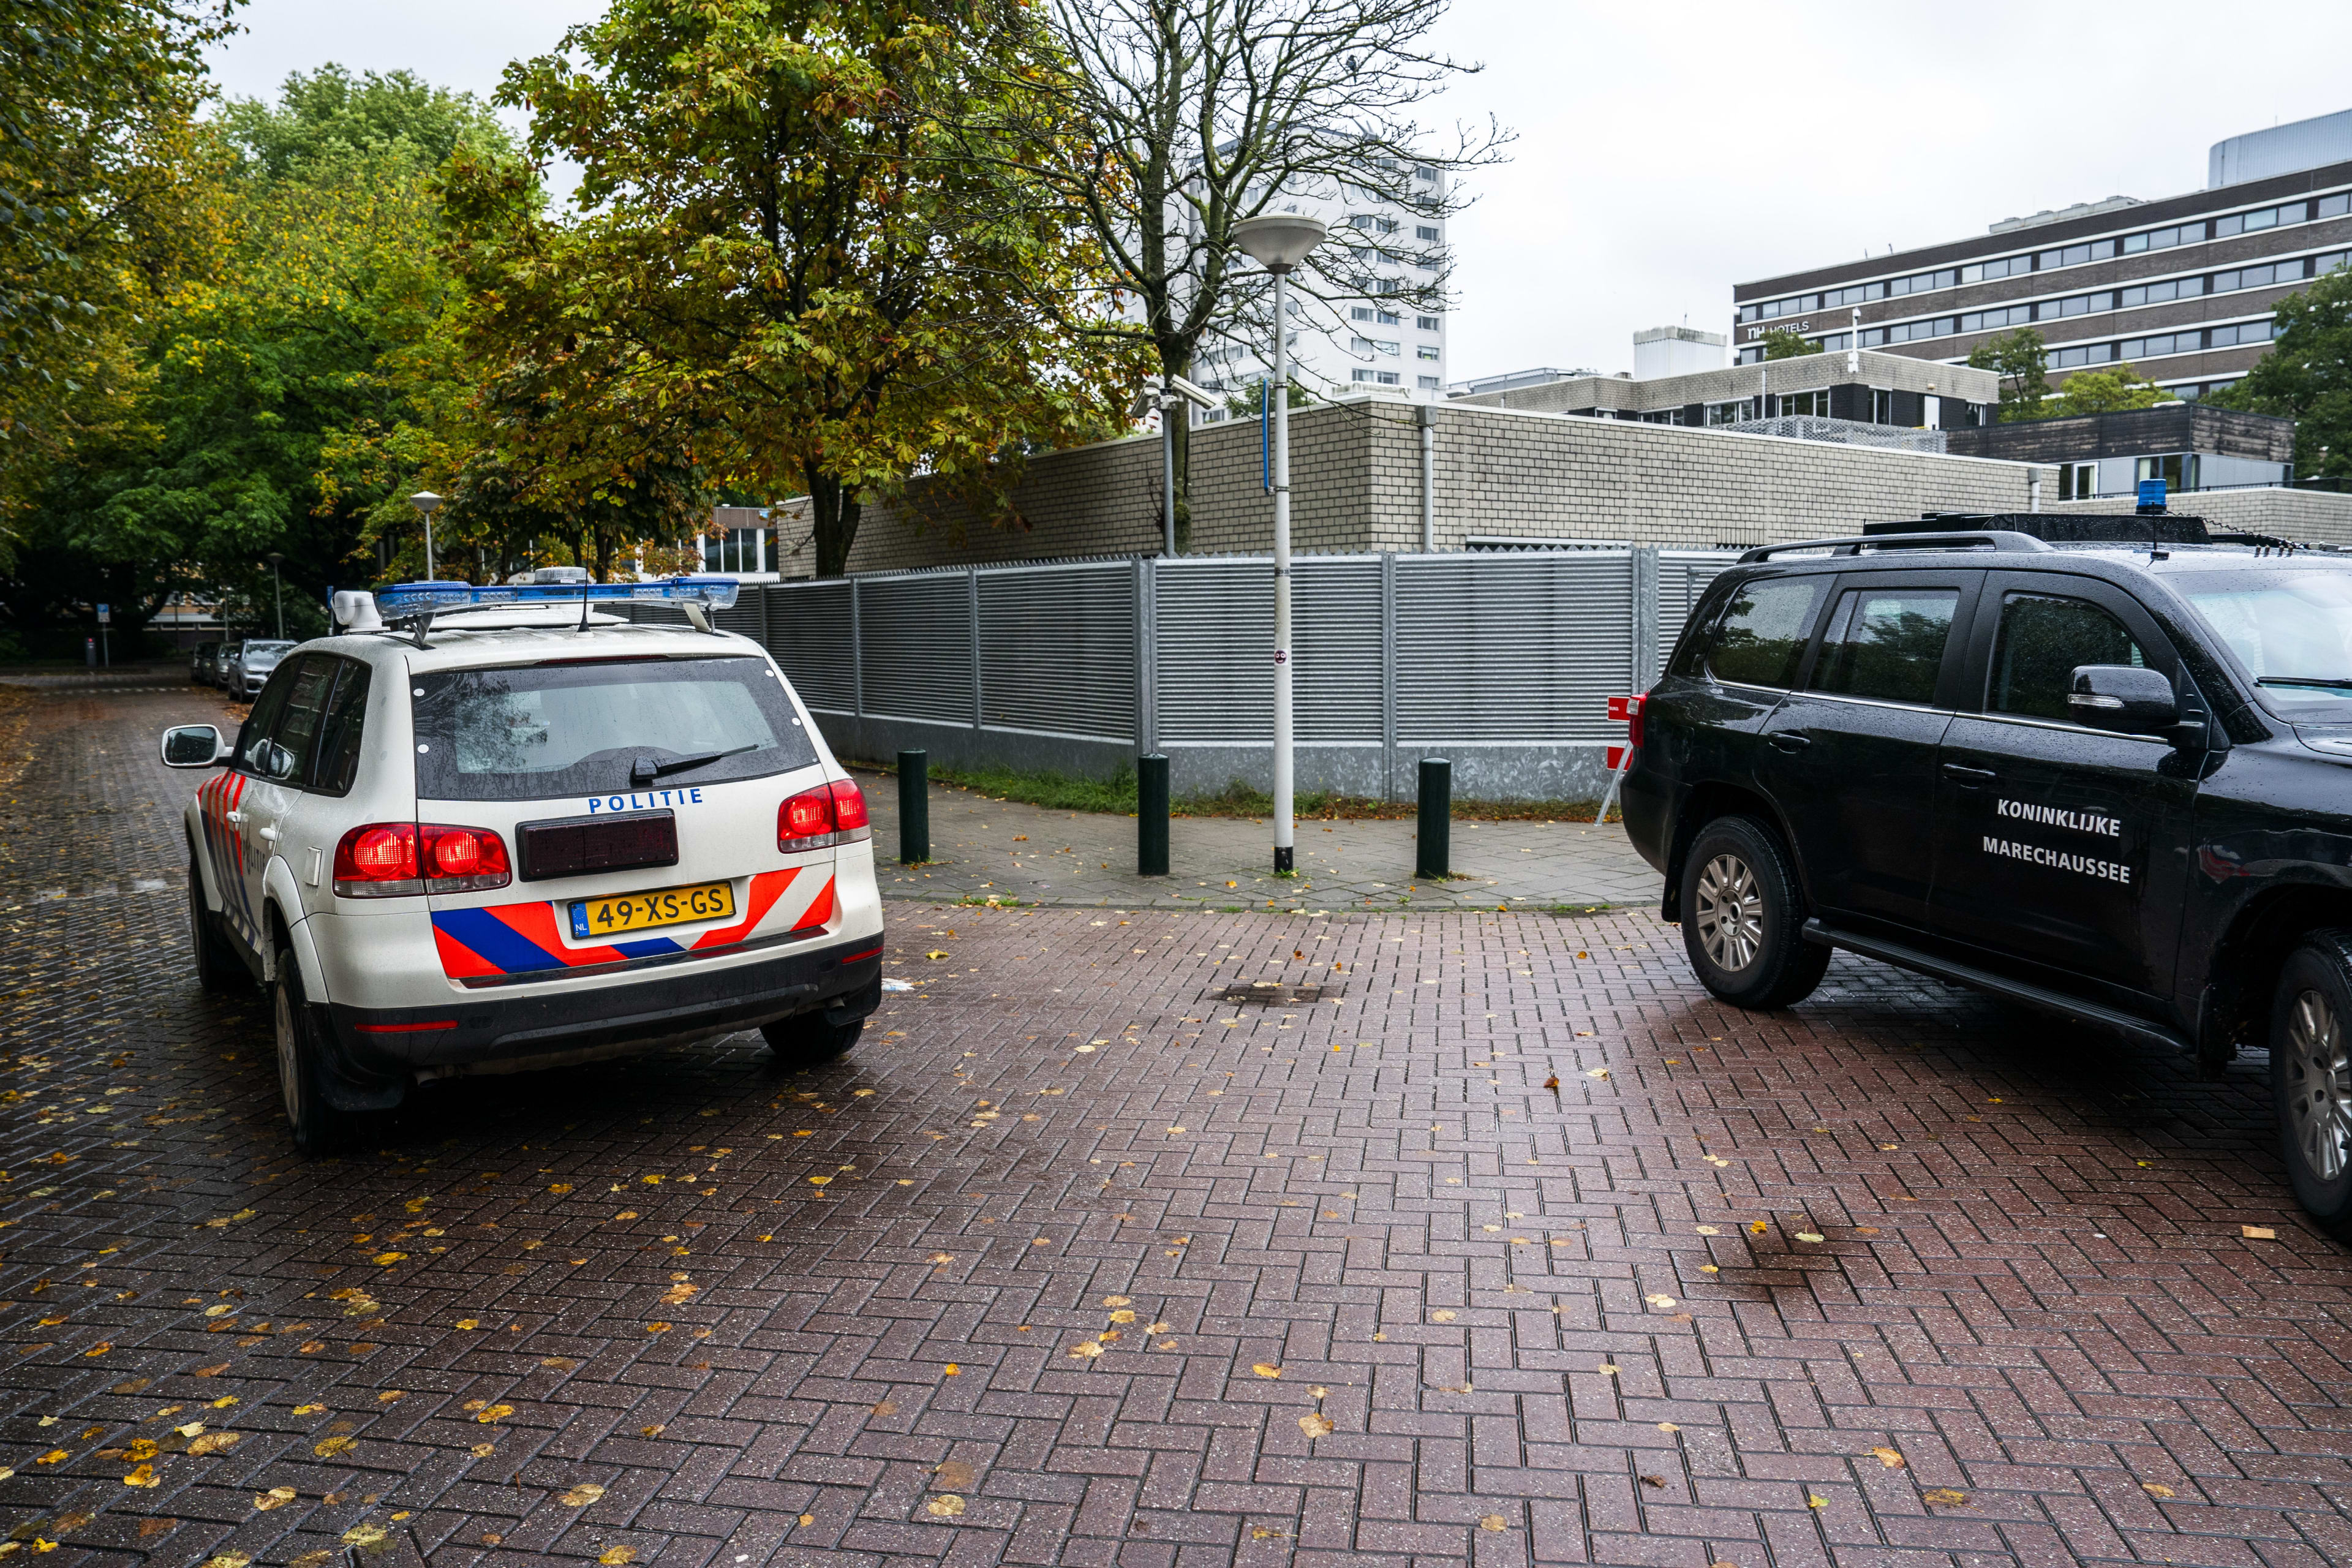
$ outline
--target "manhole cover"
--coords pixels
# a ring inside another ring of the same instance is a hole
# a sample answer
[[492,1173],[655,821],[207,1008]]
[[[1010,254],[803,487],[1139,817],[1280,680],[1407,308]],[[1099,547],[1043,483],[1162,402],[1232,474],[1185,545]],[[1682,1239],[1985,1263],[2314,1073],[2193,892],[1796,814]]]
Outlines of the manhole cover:
[[[1316,1002],[1324,998],[1328,988],[1318,983],[1294,985],[1273,982],[1259,982],[1231,985],[1217,993],[1217,999],[1231,1003],[1249,1003],[1265,1005],[1284,1005]],[[1336,995],[1338,988],[1332,987],[1329,992]]]

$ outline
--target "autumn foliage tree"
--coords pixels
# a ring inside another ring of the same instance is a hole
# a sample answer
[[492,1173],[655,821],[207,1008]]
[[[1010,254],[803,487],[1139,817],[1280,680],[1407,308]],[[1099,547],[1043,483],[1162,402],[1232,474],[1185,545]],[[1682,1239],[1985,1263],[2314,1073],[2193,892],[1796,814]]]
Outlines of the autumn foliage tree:
[[567,33],[560,52],[510,67],[499,98],[530,109],[532,155],[569,157],[583,170],[574,221],[558,223],[535,208],[527,183],[487,167],[454,170],[449,196],[462,225],[459,254],[478,301],[467,328],[477,357],[514,365],[531,386],[530,416],[507,431],[531,463],[574,466],[583,483],[611,468],[610,431],[656,434],[715,481],[754,495],[811,497],[818,574],[844,573],[866,501],[923,474],[998,510],[1023,453],[1111,434],[1137,377],[1132,367],[1091,347],[1079,329],[1088,312],[1113,310],[1094,248],[1015,188],[1021,160],[962,156],[975,94],[1015,90],[1029,36],[982,5],[919,0],[616,0],[602,19]]

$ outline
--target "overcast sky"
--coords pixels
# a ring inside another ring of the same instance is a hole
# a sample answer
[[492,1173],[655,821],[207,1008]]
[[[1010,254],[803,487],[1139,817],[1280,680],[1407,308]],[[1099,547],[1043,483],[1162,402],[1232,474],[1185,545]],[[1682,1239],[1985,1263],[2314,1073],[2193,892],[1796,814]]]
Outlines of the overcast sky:
[[[2126,6],[1978,0],[1973,5],[1569,4],[1549,0],[1457,0],[1439,36],[1448,53],[1487,68],[1452,89],[1436,111],[1447,120],[1494,115],[1519,133],[1509,162],[1475,177],[1476,205],[1454,226],[1457,291],[1447,371],[1454,380],[1539,365],[1630,368],[1633,331],[1680,321],[1727,331],[1732,284],[1864,255],[1956,239],[2005,217],[2118,194],[2150,199],[2201,188],[2210,142],[2274,123],[2352,107],[2352,5],[2280,0],[2240,12],[2207,0],[2147,0]],[[239,14],[247,31],[216,54],[216,75],[229,93],[268,96],[287,72],[337,60],[355,69],[408,68],[440,84],[488,95],[507,60],[551,47],[565,26],[600,13],[596,0],[256,0]]]

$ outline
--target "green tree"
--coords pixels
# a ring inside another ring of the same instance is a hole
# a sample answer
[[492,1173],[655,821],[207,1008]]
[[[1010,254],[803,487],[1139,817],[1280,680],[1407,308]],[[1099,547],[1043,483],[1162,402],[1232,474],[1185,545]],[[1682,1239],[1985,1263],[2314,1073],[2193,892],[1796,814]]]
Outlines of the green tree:
[[2044,403],[2042,417],[2056,417],[2143,408],[2178,399],[2140,374],[2126,363],[2105,370],[2075,372],[2065,381],[2055,396]]
[[0,8],[0,565],[12,558],[13,525],[52,466],[121,424],[137,377],[131,337],[139,317],[212,264],[217,248],[217,143],[194,119],[207,85],[201,51],[228,33],[232,0],[11,0]]
[[469,94],[436,88],[407,70],[355,75],[331,62],[313,73],[289,72],[274,105],[257,99],[232,99],[224,105],[217,121],[238,153],[244,172],[265,180],[284,178],[309,165],[383,154],[420,171],[435,170],[463,144],[499,145],[508,140],[488,106]]
[[2045,417],[2043,404],[2050,393],[2046,372],[2046,342],[2042,333],[2029,325],[1986,341],[1973,349],[1967,361],[1970,366],[1997,372],[2000,377],[1998,417],[2002,423]]
[[2295,468],[2299,477],[2352,478],[2352,269],[2340,268],[2315,280],[2308,289],[2276,302],[2273,346],[2240,381],[2208,397],[2215,405],[2291,417],[2296,421]]
[[[1020,183],[1022,168],[1068,154],[1037,121],[991,101],[1044,67],[1024,54],[1031,37],[980,5],[892,0],[846,7],[824,0],[615,0],[603,19],[568,32],[561,53],[510,66],[499,100],[530,107],[532,155],[570,157],[583,167],[576,223],[548,222],[513,177],[459,161],[451,190],[464,222],[462,257],[481,305],[469,321],[469,342],[479,358],[534,367],[527,461],[555,489],[605,484],[616,430],[682,430],[692,445],[673,449],[720,485],[767,496],[809,495],[819,574],[844,573],[866,500],[923,473],[1000,516],[1023,452],[1094,439],[1118,431],[1140,368],[1101,353],[1087,335],[1116,309],[1097,252]],[[1001,135],[985,158],[971,156],[973,134]]]
[[[428,90],[409,99],[432,111],[418,134],[318,135],[341,117],[331,98],[304,91],[299,77],[277,107],[235,106],[224,198],[232,243],[215,277],[184,284],[146,326],[135,416],[105,443],[91,445],[46,489],[29,534],[54,598],[97,597],[151,609],[173,591],[201,590],[234,605],[266,601],[269,551],[284,552],[289,627],[315,621],[322,589],[370,574],[351,557],[404,475],[378,460],[383,436],[427,422],[456,401],[460,368],[434,347],[455,293],[440,247],[439,206],[429,184],[434,131],[457,112],[472,138],[503,139],[480,105]],[[75,586],[95,576],[106,593]],[[268,152],[307,146],[299,157]]]
[[1823,352],[1793,328],[1777,327],[1766,330],[1761,340],[1764,350],[1764,359],[1769,362],[1811,355]]

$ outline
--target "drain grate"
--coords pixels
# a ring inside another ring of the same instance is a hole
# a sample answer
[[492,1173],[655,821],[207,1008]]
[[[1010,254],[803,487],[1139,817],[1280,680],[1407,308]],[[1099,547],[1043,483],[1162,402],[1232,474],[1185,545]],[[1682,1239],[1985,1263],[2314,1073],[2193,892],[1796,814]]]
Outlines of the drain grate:
[[1217,999],[1224,1002],[1268,1005],[1282,1005],[1313,1003],[1339,994],[1339,987],[1327,987],[1318,982],[1295,985],[1274,982],[1258,982],[1231,985],[1214,994]]

